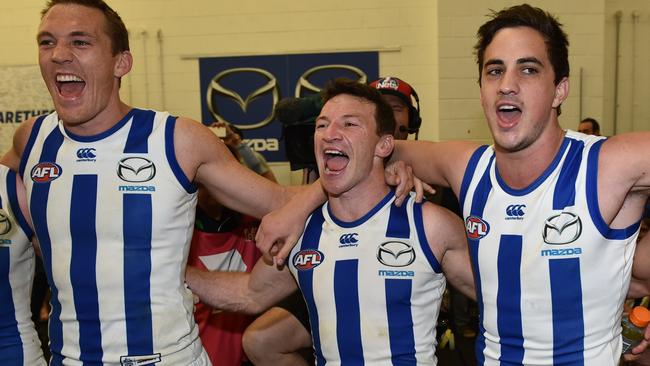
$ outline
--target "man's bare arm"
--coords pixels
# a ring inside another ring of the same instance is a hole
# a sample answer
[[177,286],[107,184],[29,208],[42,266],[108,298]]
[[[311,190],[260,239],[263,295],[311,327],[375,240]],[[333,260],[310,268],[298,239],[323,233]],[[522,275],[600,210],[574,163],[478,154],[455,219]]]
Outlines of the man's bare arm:
[[16,130],[13,137],[12,147],[6,152],[4,154],[0,160],[0,163],[9,167],[16,172],[18,172],[22,154],[25,147],[33,126],[36,119],[32,118],[22,123]]
[[474,278],[470,261],[468,247],[463,223],[458,216],[443,207],[434,205],[426,202],[423,206],[423,218],[426,236],[430,246],[437,259],[441,262],[444,274],[449,282],[460,291],[471,299],[476,299]]
[[186,282],[191,290],[205,303],[222,310],[252,314],[258,314],[265,310],[293,292],[298,286],[286,267],[281,269],[271,264],[267,264],[262,257],[256,264],[251,273],[211,271],[205,271],[188,266],[186,273]]

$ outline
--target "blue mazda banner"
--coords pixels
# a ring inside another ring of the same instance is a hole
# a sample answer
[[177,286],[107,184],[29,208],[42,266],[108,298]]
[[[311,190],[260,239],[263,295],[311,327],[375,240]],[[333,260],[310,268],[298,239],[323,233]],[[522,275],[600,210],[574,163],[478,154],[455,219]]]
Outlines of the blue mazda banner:
[[282,133],[282,124],[275,119],[274,108],[278,101],[286,97],[302,97],[318,92],[331,78],[344,77],[367,82],[378,78],[378,52],[352,52],[350,53],[329,53],[265,56],[225,57],[203,58],[199,59],[202,114],[203,123],[208,124],[217,120],[227,122],[237,126],[243,131],[245,141],[254,149],[263,154],[268,161],[287,161],[283,144],[280,140]]

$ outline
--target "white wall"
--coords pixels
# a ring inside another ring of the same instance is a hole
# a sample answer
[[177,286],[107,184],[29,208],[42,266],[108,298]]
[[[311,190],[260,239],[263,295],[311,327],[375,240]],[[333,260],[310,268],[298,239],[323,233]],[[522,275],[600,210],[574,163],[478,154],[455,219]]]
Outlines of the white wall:
[[[197,56],[226,56],[369,50],[380,50],[380,74],[400,76],[414,85],[423,101],[423,116],[425,121],[421,135],[430,139],[437,138],[437,93],[436,2],[427,0],[392,1],[386,0],[270,1],[248,0],[234,1],[216,0],[108,0],[109,4],[121,15],[130,31],[131,46],[134,57],[134,68],[131,74],[123,79],[122,98],[135,106],[169,110],[174,114],[200,119],[200,94]],[[0,49],[4,50],[0,65],[33,64],[37,62],[35,36],[39,21],[39,12],[46,0],[24,0],[19,2],[0,1]],[[274,170],[284,183],[301,178],[290,177],[287,169],[274,166]],[[162,43],[157,39],[160,31]],[[162,66],[164,78],[160,79]]]
[[[200,95],[197,57],[367,50],[380,50],[380,74],[399,76],[414,85],[421,98],[423,122],[420,138],[433,140],[458,138],[489,142],[490,138],[478,100],[477,70],[473,53],[476,29],[484,22],[490,9],[499,9],[519,2],[502,0],[360,0],[300,1],[278,0],[270,1],[248,0],[233,1],[217,0],[109,0],[109,4],[121,14],[131,33],[131,45],[135,60],[134,70],[123,82],[122,97],[133,105],[166,110],[196,119],[200,118]],[[650,2],[646,0],[531,0],[530,4],[542,7],[558,16],[570,38],[571,90],[560,120],[565,128],[575,128],[581,117],[590,116],[602,121],[604,133],[612,133],[613,100],[612,47],[613,12],[621,8],[624,13],[622,54],[631,55],[631,10],[639,11],[637,28],[635,66],[624,60],[619,85],[621,104],[619,111],[619,130],[650,130],[650,72],[646,66],[650,58],[649,26],[650,22]],[[46,0],[25,0],[18,2],[0,1],[0,65],[37,64],[35,35],[39,20],[39,12]],[[273,167],[283,183],[300,181],[300,174],[291,175],[285,167]],[[165,79],[160,79],[162,66]],[[157,42],[159,31],[162,43]]]

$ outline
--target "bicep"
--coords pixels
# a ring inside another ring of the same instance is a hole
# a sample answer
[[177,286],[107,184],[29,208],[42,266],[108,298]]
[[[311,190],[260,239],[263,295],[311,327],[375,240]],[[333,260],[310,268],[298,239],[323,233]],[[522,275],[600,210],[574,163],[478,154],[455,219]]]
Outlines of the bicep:
[[431,204],[427,204],[423,206],[423,217],[425,225],[425,231],[427,238],[432,250],[441,263],[445,275],[449,282],[466,295],[473,299],[476,298],[474,286],[474,279],[469,256],[469,252],[463,224],[460,218],[447,209]]

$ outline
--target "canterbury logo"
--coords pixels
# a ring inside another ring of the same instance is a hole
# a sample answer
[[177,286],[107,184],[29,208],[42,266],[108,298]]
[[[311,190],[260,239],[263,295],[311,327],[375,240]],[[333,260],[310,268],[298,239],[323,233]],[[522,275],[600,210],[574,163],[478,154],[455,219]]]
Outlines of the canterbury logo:
[[78,149],[76,154],[78,159],[83,160],[89,160],[97,158],[95,152],[97,151],[93,148],[80,148],[82,149]]
[[509,205],[506,209],[506,215],[510,217],[523,217],[525,214],[523,210],[526,206],[527,205],[518,204],[514,205]]
[[145,182],[155,178],[156,170],[154,163],[145,158],[139,157],[128,157],[119,161],[117,169],[117,174],[120,179],[127,182]]
[[9,216],[4,210],[0,209],[0,235],[4,235],[10,232],[12,228],[11,220],[10,220]]
[[379,262],[387,266],[394,267],[404,267],[409,265],[415,261],[415,251],[411,245],[403,242],[392,241],[390,242],[386,242],[379,245],[377,251],[377,258]]
[[349,246],[356,245],[358,242],[357,233],[351,233],[349,234],[345,234],[340,237],[339,241],[342,246]]
[[[214,76],[208,87],[207,94],[207,106],[214,119],[232,124],[242,129],[254,129],[262,127],[271,122],[275,117],[275,106],[279,99],[279,88],[275,76],[266,70],[260,68],[245,67],[241,68],[234,68],[223,71]],[[220,94],[232,100],[239,105],[242,110],[246,112],[250,103],[256,99],[267,94],[271,94],[273,99],[272,106],[268,115],[262,120],[252,124],[241,125],[230,121],[220,114],[219,109],[214,100],[215,94]],[[240,74],[241,73],[251,73],[260,75],[268,81],[265,84],[255,90],[244,98],[240,94],[222,85],[222,80],[226,77],[232,75]]]

